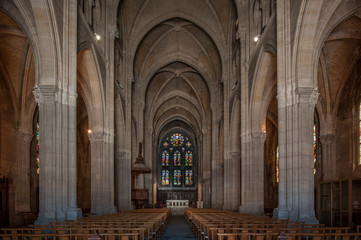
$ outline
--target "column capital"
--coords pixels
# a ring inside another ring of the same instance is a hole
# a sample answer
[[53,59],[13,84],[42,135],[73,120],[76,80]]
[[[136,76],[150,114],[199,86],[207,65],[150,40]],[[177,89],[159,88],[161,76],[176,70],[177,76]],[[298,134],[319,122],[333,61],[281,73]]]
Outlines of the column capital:
[[103,134],[103,138],[105,142],[112,143],[114,143],[114,136],[116,136],[112,133],[108,132],[104,132]]
[[75,106],[77,106],[77,102],[78,94],[76,93],[71,93],[73,94],[69,94],[69,106],[77,107]]
[[58,91],[59,90],[57,86],[53,85],[43,85],[39,86],[35,86],[33,92],[36,102],[40,104],[40,103],[47,102],[54,102],[56,99],[56,94]]
[[277,96],[276,97],[278,101],[278,107],[282,107],[281,108],[288,106],[294,105],[297,96],[295,96],[295,92],[291,91],[292,92],[286,91],[288,92],[278,92]]
[[99,142],[105,140],[103,139],[104,135],[104,132],[102,131],[92,131],[92,132],[88,134],[88,135],[90,142],[94,143],[95,142]]
[[296,89],[298,100],[297,102],[301,104],[308,104],[312,106],[313,108],[316,104],[318,99],[319,93],[318,89],[317,88],[307,87],[299,87]]
[[253,131],[251,134],[253,143],[255,141],[262,143],[264,143],[265,139],[266,139],[266,135],[267,135],[265,131]]
[[330,144],[335,138],[335,134],[326,134],[319,136],[319,137],[321,144]]
[[34,135],[30,133],[24,132],[20,130],[19,129],[16,133],[18,138],[22,139],[23,141],[28,143],[31,142],[32,138],[33,140]]
[[241,139],[241,143],[247,143],[251,141],[251,134],[249,132],[245,132],[247,133],[244,133],[240,135]]
[[119,38],[119,33],[118,29],[116,25],[110,25],[109,28],[109,32],[111,37],[114,38]]

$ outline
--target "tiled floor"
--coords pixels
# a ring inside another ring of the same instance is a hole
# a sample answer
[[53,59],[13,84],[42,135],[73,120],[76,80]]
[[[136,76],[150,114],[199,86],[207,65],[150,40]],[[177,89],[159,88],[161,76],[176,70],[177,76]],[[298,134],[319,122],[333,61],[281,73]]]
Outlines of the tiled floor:
[[184,239],[191,240],[196,240],[196,238],[191,230],[190,226],[187,223],[184,216],[180,216],[172,216],[169,221],[168,226],[166,230],[161,237],[161,240],[180,240]]

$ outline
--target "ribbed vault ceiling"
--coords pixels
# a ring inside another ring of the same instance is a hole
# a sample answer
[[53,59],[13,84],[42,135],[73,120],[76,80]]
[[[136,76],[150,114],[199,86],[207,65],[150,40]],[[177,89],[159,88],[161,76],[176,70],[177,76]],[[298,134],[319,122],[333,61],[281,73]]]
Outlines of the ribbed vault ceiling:
[[135,56],[134,65],[134,76],[136,83],[140,85],[140,93],[144,91],[146,107],[146,118],[152,122],[152,128],[159,130],[172,121],[181,120],[198,130],[202,129],[210,112],[211,93],[210,88],[221,78],[221,61],[218,50],[210,37],[200,28],[191,22],[178,18],[173,18],[154,27],[144,38],[138,48]]

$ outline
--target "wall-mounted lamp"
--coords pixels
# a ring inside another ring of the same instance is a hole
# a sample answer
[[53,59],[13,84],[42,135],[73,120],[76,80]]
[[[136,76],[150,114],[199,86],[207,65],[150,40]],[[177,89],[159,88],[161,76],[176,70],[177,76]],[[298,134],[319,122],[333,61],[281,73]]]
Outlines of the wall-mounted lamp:
[[101,39],[100,34],[99,36],[96,32],[95,34],[94,32],[96,40],[100,40]]

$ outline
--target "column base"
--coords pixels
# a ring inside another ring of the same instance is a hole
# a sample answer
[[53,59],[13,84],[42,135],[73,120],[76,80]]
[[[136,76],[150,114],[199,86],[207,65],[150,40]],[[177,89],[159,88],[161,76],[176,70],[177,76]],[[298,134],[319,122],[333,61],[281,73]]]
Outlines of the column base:
[[66,219],[69,220],[75,220],[82,217],[82,212],[80,208],[69,208],[67,211],[66,215]]
[[308,224],[319,224],[319,222],[316,218],[315,216],[310,216],[312,217],[300,217],[299,220],[300,222],[304,222]]
[[40,213],[38,217],[38,218],[35,222],[34,224],[37,225],[45,225],[50,223],[51,222],[55,222],[57,221],[55,217],[55,216],[48,217],[44,216],[43,217]]
[[111,206],[113,207],[108,208],[108,214],[112,214],[117,212],[117,208],[115,206]]
[[248,204],[250,205],[242,205],[239,207],[239,211],[240,213],[244,213],[258,215],[264,215],[264,210],[263,206],[261,206],[253,204]]
[[273,214],[273,218],[284,219],[288,219],[289,217],[288,209],[286,207],[280,206],[279,207],[274,209]]

